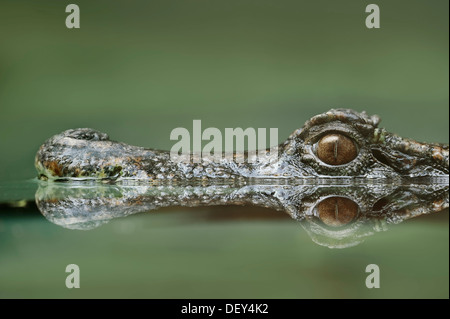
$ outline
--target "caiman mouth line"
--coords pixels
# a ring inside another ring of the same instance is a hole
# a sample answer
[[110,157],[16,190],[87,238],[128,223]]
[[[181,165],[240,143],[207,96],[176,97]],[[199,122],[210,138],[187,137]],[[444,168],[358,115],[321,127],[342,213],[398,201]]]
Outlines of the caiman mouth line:
[[360,113],[349,109],[334,109],[313,117],[300,129],[293,132],[286,141],[278,146],[278,156],[261,157],[256,161],[239,163],[225,157],[219,163],[203,157],[200,163],[173,161],[168,151],[147,149],[110,140],[107,134],[91,129],[85,128],[68,130],[50,138],[41,146],[36,155],[35,164],[40,179],[60,181],[81,180],[98,180],[114,182],[126,180],[152,182],[167,181],[181,183],[195,181],[234,181],[256,179],[313,180],[317,181],[330,179],[341,181],[347,179],[352,181],[397,180],[419,179],[433,182],[448,183],[449,162],[449,146],[435,143],[421,143],[392,134],[377,127],[381,119],[377,116],[369,116],[364,112]]

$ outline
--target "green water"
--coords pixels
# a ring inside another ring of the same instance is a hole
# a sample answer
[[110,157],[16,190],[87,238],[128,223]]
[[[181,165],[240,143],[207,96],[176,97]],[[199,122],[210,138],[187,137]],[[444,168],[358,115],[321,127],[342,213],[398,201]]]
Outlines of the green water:
[[[68,128],[90,127],[106,132],[114,139],[141,146],[171,149],[170,132],[177,127],[191,128],[193,119],[201,119],[203,127],[248,127],[277,128],[280,142],[312,116],[334,107],[348,107],[380,116],[385,129],[417,140],[448,143],[449,129],[448,82],[448,1],[376,1],[381,10],[381,30],[369,30],[364,26],[366,1],[205,1],[76,1],[81,10],[81,29],[72,31],[65,27],[65,3],[0,0],[0,179],[0,297],[151,297],[155,298],[176,297],[248,297],[343,297],[366,298],[449,297],[449,251],[448,210],[435,215],[411,220],[374,235],[356,247],[336,251],[314,244],[297,222],[287,217],[272,217],[276,212],[234,207],[224,208],[226,214],[244,218],[214,219],[217,208],[163,210],[114,220],[92,231],[68,230],[47,221],[31,203],[26,207],[14,208],[5,203],[24,199],[33,200],[37,185],[29,180],[35,177],[34,155],[45,139]],[[373,262],[381,268],[381,289],[366,289],[364,268]],[[65,288],[65,265],[78,263],[81,273],[81,289]]]
[[[0,297],[39,298],[282,298],[448,298],[449,247],[448,210],[410,220],[398,225],[389,225],[388,230],[376,233],[357,246],[343,249],[332,249],[315,244],[300,225],[285,213],[261,208],[232,206],[162,209],[114,219],[92,230],[70,230],[53,223],[42,216],[33,203],[33,193],[37,188],[36,180],[16,184],[16,196],[28,200],[24,207],[5,207],[1,210],[0,229]],[[365,269],[368,264],[377,264],[381,270],[381,288],[368,290],[365,285],[366,276]],[[80,289],[67,289],[65,285],[65,266],[74,263],[80,267]],[[3,193],[12,189],[12,183],[1,183],[0,189]]]

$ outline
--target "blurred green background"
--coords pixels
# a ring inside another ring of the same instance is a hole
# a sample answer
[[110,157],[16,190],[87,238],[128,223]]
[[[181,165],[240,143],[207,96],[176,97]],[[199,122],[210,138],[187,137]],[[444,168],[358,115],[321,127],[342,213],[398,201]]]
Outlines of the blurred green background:
[[[34,1],[0,0],[0,173],[2,198],[24,193],[31,199],[35,184],[11,183],[35,177],[34,156],[39,146],[49,137],[69,128],[90,127],[109,133],[112,139],[151,148],[170,149],[174,142],[169,139],[170,131],[177,127],[191,128],[193,119],[201,119],[203,127],[278,127],[280,142],[312,116],[334,107],[347,107],[382,116],[382,126],[403,136],[423,141],[448,143],[449,121],[449,28],[448,1],[357,1],[194,0],[146,1]],[[296,222],[288,219],[277,221],[185,222],[183,210],[168,214],[141,215],[113,222],[90,232],[69,231],[48,222],[36,211],[34,216],[16,214],[16,210],[3,209],[0,223],[0,297],[201,297],[205,298],[298,297],[449,297],[448,209],[444,218],[420,220],[404,223],[391,232],[378,234],[357,247],[346,250],[331,250],[313,244]],[[382,269],[382,290],[365,289],[365,265],[376,262]],[[64,268],[71,262],[81,266],[82,290],[66,290]],[[381,29],[367,29],[365,8],[368,3],[377,3],[381,11]],[[67,29],[65,8],[70,2],[79,5],[81,12],[81,29]]]
[[0,169],[0,179],[5,180],[35,177],[33,159],[38,147],[49,137],[69,128],[90,127],[110,133],[111,138],[146,147],[170,149],[174,142],[169,139],[170,131],[179,126],[191,128],[193,119],[202,119],[202,127],[278,127],[280,142],[312,116],[334,107],[348,107],[382,116],[382,126],[403,136],[425,141],[448,142],[449,121],[448,92],[449,48],[448,43],[448,1],[376,1],[381,11],[381,29],[367,29],[365,25],[365,7],[372,1],[175,0],[165,1],[76,1],[81,10],[81,29],[67,29],[65,25],[67,1],[0,1]]

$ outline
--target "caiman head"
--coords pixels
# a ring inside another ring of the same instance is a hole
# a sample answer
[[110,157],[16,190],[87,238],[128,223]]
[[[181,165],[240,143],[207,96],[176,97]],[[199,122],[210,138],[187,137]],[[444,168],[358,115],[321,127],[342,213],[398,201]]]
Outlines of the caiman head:
[[334,176],[350,177],[357,176],[372,178],[419,177],[425,176],[429,177],[448,176],[449,168],[449,145],[417,142],[388,132],[382,128],[377,128],[381,118],[375,115],[369,116],[364,112],[360,113],[349,109],[333,109],[325,113],[315,116],[305,123],[304,127],[294,132],[284,144],[280,145],[280,165],[282,169],[289,169],[299,175]]

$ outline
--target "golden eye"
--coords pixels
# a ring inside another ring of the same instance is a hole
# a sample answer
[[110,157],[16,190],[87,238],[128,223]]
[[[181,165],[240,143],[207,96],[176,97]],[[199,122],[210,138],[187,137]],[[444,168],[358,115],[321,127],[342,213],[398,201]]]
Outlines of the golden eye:
[[351,222],[358,214],[359,208],[357,204],[353,201],[347,198],[343,197],[328,197],[319,203],[317,207],[318,214],[321,221],[328,226],[337,227],[345,225]]
[[353,140],[341,134],[334,133],[336,134],[329,134],[322,137],[318,143],[317,150],[317,155],[321,161],[327,164],[332,165],[342,165],[348,163],[357,157],[357,148]]

